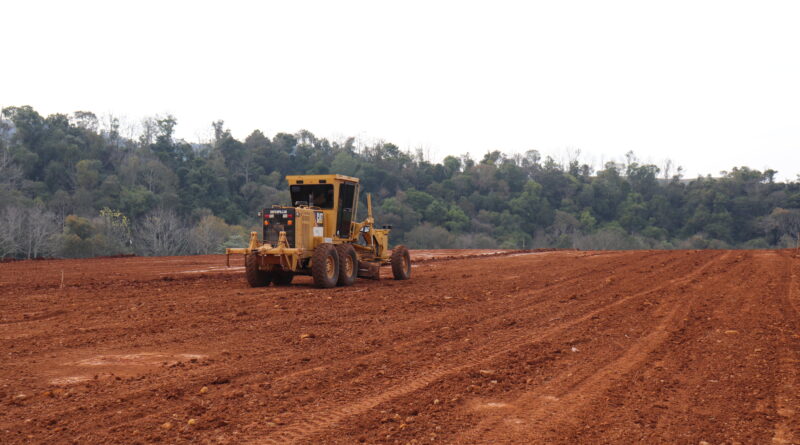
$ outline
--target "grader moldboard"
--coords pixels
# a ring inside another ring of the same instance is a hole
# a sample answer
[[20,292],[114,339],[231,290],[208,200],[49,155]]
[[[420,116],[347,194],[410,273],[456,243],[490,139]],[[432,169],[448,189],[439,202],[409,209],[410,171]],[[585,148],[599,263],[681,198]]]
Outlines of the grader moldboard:
[[394,279],[409,280],[411,273],[410,255],[405,246],[399,245],[390,251],[388,237],[391,227],[375,228],[372,212],[371,196],[367,193],[367,218],[361,222],[354,221],[358,204],[359,179],[341,175],[291,175],[286,177],[294,207],[277,205],[259,212],[263,227],[263,240],[259,240],[257,231],[251,233],[248,248],[227,248],[228,261],[231,254],[245,254],[245,277],[250,286],[289,285],[295,275],[311,275],[316,286],[324,288],[353,285],[357,277],[380,279],[380,265],[391,264]]

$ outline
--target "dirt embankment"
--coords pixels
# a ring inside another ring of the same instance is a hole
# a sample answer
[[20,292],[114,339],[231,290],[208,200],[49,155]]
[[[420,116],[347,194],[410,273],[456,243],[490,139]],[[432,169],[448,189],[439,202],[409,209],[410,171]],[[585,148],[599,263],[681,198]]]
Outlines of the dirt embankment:
[[247,288],[239,261],[226,270],[223,256],[34,261],[0,263],[0,443],[572,443],[800,443],[800,283],[800,260],[787,251],[553,252],[432,251],[411,253],[417,258],[411,281],[378,280],[359,280],[354,287],[319,290],[304,276],[288,287]]

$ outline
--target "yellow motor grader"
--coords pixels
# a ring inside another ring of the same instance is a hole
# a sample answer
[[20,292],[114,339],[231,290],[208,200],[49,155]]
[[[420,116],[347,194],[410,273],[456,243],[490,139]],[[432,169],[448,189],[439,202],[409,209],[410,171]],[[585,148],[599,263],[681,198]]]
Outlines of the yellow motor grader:
[[286,176],[293,206],[273,206],[258,213],[263,229],[263,236],[260,240],[257,232],[251,232],[248,248],[227,248],[228,261],[231,254],[245,254],[245,276],[250,286],[289,285],[295,275],[311,275],[316,286],[326,288],[352,285],[358,277],[380,279],[380,265],[390,264],[394,278],[398,280],[410,279],[411,265],[409,251],[402,244],[390,250],[388,237],[391,227],[375,228],[372,212],[371,196],[367,193],[367,218],[361,222],[354,221],[358,204],[359,178],[338,175],[306,175]]

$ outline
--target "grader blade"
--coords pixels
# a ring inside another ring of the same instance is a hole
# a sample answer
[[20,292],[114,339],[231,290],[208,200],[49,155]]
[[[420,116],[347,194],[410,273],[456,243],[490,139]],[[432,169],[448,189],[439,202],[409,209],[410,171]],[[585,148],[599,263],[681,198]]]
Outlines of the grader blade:
[[380,267],[378,264],[360,261],[359,260],[358,277],[361,278],[366,278],[376,280],[380,280]]

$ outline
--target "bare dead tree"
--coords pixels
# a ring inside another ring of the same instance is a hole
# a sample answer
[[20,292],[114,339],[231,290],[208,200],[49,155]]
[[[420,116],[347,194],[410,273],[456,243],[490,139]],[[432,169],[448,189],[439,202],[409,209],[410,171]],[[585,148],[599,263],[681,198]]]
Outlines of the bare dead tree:
[[55,214],[47,210],[39,204],[29,208],[10,206],[4,209],[0,216],[0,257],[35,258],[51,254],[55,249],[54,237],[60,229]]
[[777,232],[778,237],[782,238],[787,237],[795,246],[795,248],[800,248],[800,209],[786,209],[778,207],[774,209],[769,215],[762,219],[761,224],[762,228],[768,233],[772,231]]
[[26,215],[25,250],[25,254],[28,259],[41,257],[49,255],[55,251],[54,238],[58,231],[59,226],[55,213],[45,210],[41,205],[35,205],[34,207],[27,209]]
[[554,238],[557,239],[563,235],[571,235],[575,233],[580,225],[580,223],[573,215],[556,209],[554,221],[550,228],[551,233]]
[[23,229],[25,222],[25,214],[22,208],[14,206],[9,206],[0,213],[0,257],[16,257],[19,251],[21,250],[24,243],[23,234]]
[[569,165],[575,163],[580,162],[580,157],[582,153],[580,148],[575,147],[571,146],[564,148],[567,159]]
[[189,231],[189,243],[191,253],[200,254],[205,254],[220,253],[220,247],[225,241],[231,233],[230,227],[221,219],[212,215],[207,215],[201,219],[199,223]]
[[175,213],[171,210],[163,209],[157,209],[146,216],[139,226],[136,231],[136,250],[143,255],[159,256],[178,255],[186,252],[187,244],[187,230]]
[[671,159],[666,159],[664,162],[663,171],[664,175],[663,178],[666,182],[667,181],[671,179],[671,175],[674,163]]
[[157,134],[158,128],[156,118],[149,117],[142,120],[140,124],[141,126],[141,132],[139,136],[139,141],[142,146],[150,145],[154,142]]

